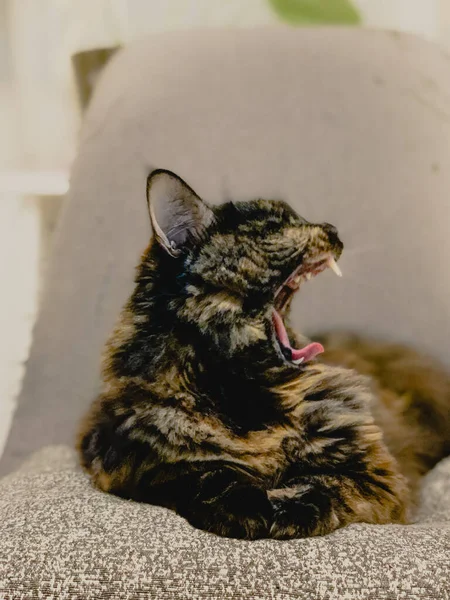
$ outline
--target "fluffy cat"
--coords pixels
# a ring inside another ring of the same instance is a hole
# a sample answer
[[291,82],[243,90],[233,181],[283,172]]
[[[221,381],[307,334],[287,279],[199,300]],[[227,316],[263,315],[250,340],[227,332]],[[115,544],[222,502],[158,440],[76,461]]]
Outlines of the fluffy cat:
[[148,177],[147,194],[154,235],[137,271],[136,286],[107,345],[104,363],[104,388],[83,421],[77,442],[82,464],[98,488],[126,498],[163,505],[175,510],[194,526],[224,536],[251,539],[269,537],[281,539],[325,534],[354,522],[383,523],[408,521],[419,477],[450,450],[450,378],[433,363],[407,349],[366,342],[347,336],[334,335],[323,340],[327,350],[321,362],[315,357],[323,351],[322,345],[294,334],[289,327],[289,307],[295,291],[306,280],[329,267],[339,274],[336,262],[344,248],[333,225],[308,223],[282,201],[259,200],[208,206],[182,179],[170,172],[158,169]]

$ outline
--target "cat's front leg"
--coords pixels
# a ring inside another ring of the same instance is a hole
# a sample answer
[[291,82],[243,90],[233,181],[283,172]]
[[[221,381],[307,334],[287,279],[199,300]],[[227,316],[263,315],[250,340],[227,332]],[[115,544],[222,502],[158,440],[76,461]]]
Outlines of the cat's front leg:
[[266,490],[259,486],[245,473],[229,465],[218,466],[213,463],[210,468],[202,469],[202,473],[192,473],[177,501],[176,506],[177,512],[184,517],[195,527],[226,537],[249,539],[268,537],[272,519],[272,506],[268,499]]
[[404,478],[394,468],[376,465],[370,468],[347,473],[301,475],[286,482],[285,487],[269,491],[268,495],[274,511],[273,522],[270,531],[270,537],[281,539],[323,535],[352,523],[361,522],[381,524],[390,522],[405,523],[407,519],[407,511],[408,489]]

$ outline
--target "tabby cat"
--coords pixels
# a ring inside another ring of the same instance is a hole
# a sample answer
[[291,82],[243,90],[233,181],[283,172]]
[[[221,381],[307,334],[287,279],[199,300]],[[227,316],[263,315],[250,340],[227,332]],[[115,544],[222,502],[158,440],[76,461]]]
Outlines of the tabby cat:
[[295,334],[289,326],[289,309],[293,295],[304,282],[329,267],[340,275],[337,262],[344,248],[334,225],[308,223],[282,201],[260,200],[208,206],[178,175],[159,169],[148,177],[147,196],[154,235],[137,271],[136,286],[107,345],[104,363],[104,387],[82,423],[78,443],[82,465],[99,489],[127,498],[161,505],[174,509],[194,526],[224,536],[252,539],[268,537],[281,539],[325,534],[351,523],[405,523],[409,520],[419,478],[450,450],[450,378],[430,361],[403,347],[386,346],[336,334],[321,340],[327,349],[323,360],[316,359],[324,347]]

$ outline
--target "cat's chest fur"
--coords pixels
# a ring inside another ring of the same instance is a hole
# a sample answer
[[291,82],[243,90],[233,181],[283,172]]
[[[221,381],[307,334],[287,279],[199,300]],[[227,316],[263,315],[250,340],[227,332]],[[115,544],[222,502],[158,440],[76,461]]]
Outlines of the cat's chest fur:
[[[162,399],[143,408],[133,426],[141,424],[143,432],[150,431],[148,442],[154,445],[154,431],[158,431],[165,443],[157,449],[163,460],[173,460],[175,456],[188,460],[226,460],[247,465],[270,478],[293,463],[307,470],[326,469],[346,461],[359,442],[361,427],[370,427],[374,423],[368,408],[363,400],[361,380],[351,372],[318,365],[300,378],[278,386],[258,388],[253,382],[235,382],[229,377],[203,388],[197,385],[195,394],[179,391],[177,401],[170,401]],[[358,391],[356,401],[354,391]]]

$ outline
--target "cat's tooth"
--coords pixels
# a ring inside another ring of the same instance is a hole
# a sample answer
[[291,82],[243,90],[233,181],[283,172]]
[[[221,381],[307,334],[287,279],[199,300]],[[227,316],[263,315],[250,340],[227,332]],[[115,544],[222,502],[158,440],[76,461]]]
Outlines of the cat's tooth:
[[342,277],[342,273],[334,258],[332,257],[330,257],[327,263],[329,267],[337,276]]
[[301,358],[294,360],[292,360],[293,364],[297,365],[301,364],[304,360],[304,357],[301,357]]
[[305,276],[308,281],[312,278],[312,274],[308,272]]

